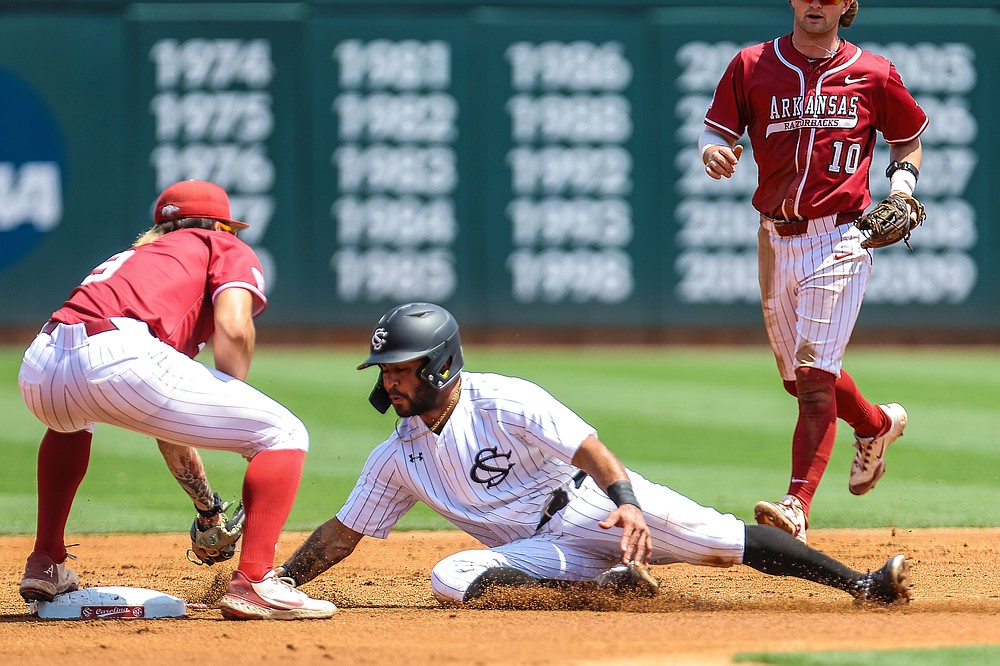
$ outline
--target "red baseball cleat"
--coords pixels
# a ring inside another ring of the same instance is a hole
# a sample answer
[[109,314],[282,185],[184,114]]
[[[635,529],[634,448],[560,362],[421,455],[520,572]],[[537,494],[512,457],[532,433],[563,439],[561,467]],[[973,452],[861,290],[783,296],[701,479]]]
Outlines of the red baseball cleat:
[[42,601],[51,602],[55,596],[78,589],[79,579],[76,573],[66,567],[65,562],[57,563],[46,553],[34,552],[28,556],[24,575],[19,586],[19,593],[25,601]]

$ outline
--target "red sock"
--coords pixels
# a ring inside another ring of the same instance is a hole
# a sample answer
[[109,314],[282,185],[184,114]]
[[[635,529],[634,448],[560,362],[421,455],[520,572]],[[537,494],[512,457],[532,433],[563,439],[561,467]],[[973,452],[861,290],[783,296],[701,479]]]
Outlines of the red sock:
[[864,437],[872,437],[888,430],[891,425],[891,421],[884,411],[875,405],[871,404],[862,394],[851,377],[846,371],[842,370],[836,384],[837,413],[839,417],[852,426],[858,435]]
[[63,433],[48,429],[41,440],[37,463],[38,509],[36,536],[34,550],[48,554],[58,563],[64,561],[67,553],[64,540],[65,528],[75,495],[88,469],[93,433],[86,431]]
[[301,450],[265,450],[255,456],[249,463],[243,485],[243,500],[246,519],[238,568],[250,581],[258,581],[273,568],[279,536],[293,505],[301,477],[306,452]]
[[[837,416],[853,427],[856,433],[862,437],[872,437],[887,431],[891,425],[891,421],[884,411],[871,403],[863,396],[850,375],[843,368],[835,386],[837,410]],[[795,381],[784,381],[783,384],[786,391],[794,397],[798,395]]]
[[811,368],[797,370],[797,391],[799,398],[799,415],[792,441],[792,478],[787,492],[799,498],[807,515],[813,498],[826,468],[835,442],[837,413],[835,394],[836,377],[828,372]]

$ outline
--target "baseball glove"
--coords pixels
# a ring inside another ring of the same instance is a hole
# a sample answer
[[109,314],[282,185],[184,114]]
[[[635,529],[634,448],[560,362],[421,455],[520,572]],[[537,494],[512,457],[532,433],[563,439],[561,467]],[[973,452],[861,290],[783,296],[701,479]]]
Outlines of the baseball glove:
[[911,250],[908,240],[913,229],[920,225],[925,218],[924,206],[916,198],[899,192],[890,194],[873,208],[858,219],[855,225],[868,236],[862,241],[862,248],[868,249],[885,247],[901,241]]
[[[232,517],[227,517],[226,511],[233,506],[231,502],[222,502],[219,494],[215,492],[213,509],[208,512],[199,512],[199,516],[195,518],[190,531],[191,545],[187,552],[187,559],[196,565],[211,565],[231,559],[235,553],[237,543],[243,533],[245,519],[242,501],[238,503],[232,513]],[[214,516],[220,516],[220,524],[215,525]]]

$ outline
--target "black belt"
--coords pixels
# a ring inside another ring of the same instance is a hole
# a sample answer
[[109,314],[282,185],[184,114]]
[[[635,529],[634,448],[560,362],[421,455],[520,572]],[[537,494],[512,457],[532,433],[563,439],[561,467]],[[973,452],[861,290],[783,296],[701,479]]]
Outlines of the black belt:
[[[542,510],[542,516],[536,528],[536,532],[548,522],[569,503],[569,496],[565,488],[561,487],[551,492]],[[581,486],[587,475],[587,473],[581,470],[573,476],[572,481],[577,489]]]
[[[83,322],[88,337],[114,330],[118,330],[118,327],[109,319],[101,319]],[[41,333],[51,334],[59,324],[65,323],[63,322],[48,321],[41,329]]]

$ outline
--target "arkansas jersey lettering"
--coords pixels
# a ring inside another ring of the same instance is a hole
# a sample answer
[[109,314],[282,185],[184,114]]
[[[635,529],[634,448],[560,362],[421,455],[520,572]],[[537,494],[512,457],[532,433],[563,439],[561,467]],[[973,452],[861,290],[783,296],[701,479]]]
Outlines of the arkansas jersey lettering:
[[792,219],[815,218],[842,213],[859,213],[869,205],[868,174],[877,132],[881,132],[888,143],[902,143],[918,137],[927,124],[927,117],[906,90],[892,63],[843,40],[836,57],[811,61],[794,49],[788,36],[742,49],[729,64],[704,121],[710,128],[737,139],[747,132],[751,141],[759,179],[753,198],[754,208],[768,216]]

